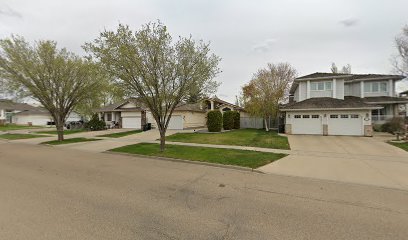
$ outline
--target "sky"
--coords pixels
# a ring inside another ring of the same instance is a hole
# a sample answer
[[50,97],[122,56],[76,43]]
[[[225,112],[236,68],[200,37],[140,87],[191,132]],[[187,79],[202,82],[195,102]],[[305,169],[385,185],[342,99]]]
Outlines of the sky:
[[[209,42],[213,53],[221,57],[220,67],[222,71],[215,79],[221,83],[216,96],[229,101],[233,101],[243,85],[249,82],[255,72],[269,63],[289,62],[297,71],[299,76],[317,72],[329,72],[333,61],[340,67],[349,63],[352,67],[352,73],[372,73],[385,74],[394,73],[390,58],[397,53],[395,46],[395,37],[400,33],[404,25],[408,24],[408,0],[250,0],[246,1],[230,0],[132,0],[71,0],[67,1],[59,0],[0,0],[0,38],[8,37],[12,34],[22,35],[29,41],[48,39],[57,41],[60,47],[64,47],[80,55],[86,55],[81,47],[84,42],[93,41],[103,29],[113,30],[121,23],[129,25],[133,29],[139,29],[142,24],[159,19],[166,25],[175,39],[179,36],[189,36]],[[408,83],[398,85],[399,91],[408,87]]]

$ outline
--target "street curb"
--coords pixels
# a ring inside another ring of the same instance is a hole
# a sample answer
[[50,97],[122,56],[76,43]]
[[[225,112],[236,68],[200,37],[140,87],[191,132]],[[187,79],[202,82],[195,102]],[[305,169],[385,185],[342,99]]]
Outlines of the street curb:
[[261,171],[261,170],[238,166],[228,165],[213,163],[197,161],[173,158],[161,157],[138,154],[125,153],[109,151],[108,149],[108,151],[104,151],[101,153],[116,155],[128,156],[135,157],[139,157],[153,159],[167,161],[178,162],[192,164],[209,166],[223,168],[238,170],[263,174],[265,174],[265,172]]

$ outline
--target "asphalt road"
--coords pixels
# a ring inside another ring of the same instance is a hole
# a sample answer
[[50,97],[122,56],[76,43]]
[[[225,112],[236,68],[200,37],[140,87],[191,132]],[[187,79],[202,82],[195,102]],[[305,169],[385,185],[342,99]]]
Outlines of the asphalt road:
[[61,148],[0,142],[0,239],[88,239],[286,239],[408,239],[408,192],[377,187],[256,173],[191,164],[97,153],[74,151]]

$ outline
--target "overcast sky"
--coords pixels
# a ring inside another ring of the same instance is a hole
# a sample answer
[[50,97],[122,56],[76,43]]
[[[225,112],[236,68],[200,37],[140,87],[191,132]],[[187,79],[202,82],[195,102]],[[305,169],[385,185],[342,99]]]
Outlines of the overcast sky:
[[232,101],[239,92],[242,85],[248,82],[255,71],[269,63],[288,62],[296,68],[301,76],[315,72],[328,72],[333,61],[339,66],[351,64],[353,73],[392,73],[390,58],[396,52],[394,38],[408,22],[408,0],[251,0],[246,1],[220,0],[151,0],[147,1],[127,0],[71,0],[67,1],[57,0],[0,0],[0,37],[4,38],[12,34],[19,34],[30,40],[47,39],[56,40],[59,45],[79,54],[85,54],[80,47],[84,42],[94,40],[103,29],[114,29],[120,23],[128,24],[134,29],[138,29],[142,24],[159,19],[168,27],[173,36],[187,36],[192,34],[193,38],[210,41],[213,52],[223,58],[220,66],[223,72],[216,79],[222,83],[217,95],[221,98]]

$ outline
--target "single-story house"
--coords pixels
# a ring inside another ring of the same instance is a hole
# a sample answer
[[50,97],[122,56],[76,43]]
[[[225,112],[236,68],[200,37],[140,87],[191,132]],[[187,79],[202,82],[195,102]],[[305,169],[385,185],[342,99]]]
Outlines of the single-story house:
[[[47,110],[41,107],[37,107],[24,103],[18,103],[11,100],[5,99],[0,99],[0,124],[9,123],[21,125],[29,125],[42,126],[53,125],[53,119]],[[68,117],[66,121],[79,121],[83,118],[76,112],[72,112]]]
[[[111,127],[128,128],[141,129],[145,124],[150,123],[154,129],[156,127],[156,123],[149,109],[136,98],[131,98],[120,103],[108,105],[97,110],[100,119],[105,121],[107,125]],[[197,103],[180,103],[175,109],[169,123],[168,129],[179,129],[200,128],[206,126],[206,115],[209,110],[220,110],[221,112],[237,110],[238,111],[242,111],[244,110],[240,107],[222,100],[216,97],[209,98]]]
[[[32,109],[23,111],[13,114],[12,119],[12,123],[14,123],[20,125],[25,125],[29,124],[30,125],[41,126],[54,125],[54,121],[52,116],[50,114],[46,109],[39,107],[34,108],[36,109]],[[80,121],[83,119],[82,118],[79,114],[75,112],[71,112],[68,117],[67,116],[66,122],[73,122]]]
[[10,123],[14,123],[12,119],[13,115],[19,112],[31,110],[35,110],[37,108],[35,107],[25,103],[18,103],[8,99],[0,99],[0,124]]

